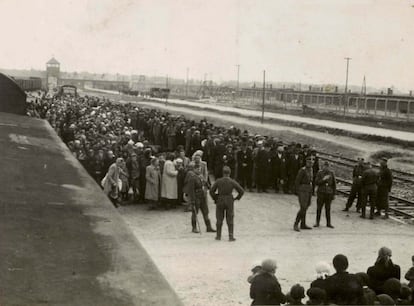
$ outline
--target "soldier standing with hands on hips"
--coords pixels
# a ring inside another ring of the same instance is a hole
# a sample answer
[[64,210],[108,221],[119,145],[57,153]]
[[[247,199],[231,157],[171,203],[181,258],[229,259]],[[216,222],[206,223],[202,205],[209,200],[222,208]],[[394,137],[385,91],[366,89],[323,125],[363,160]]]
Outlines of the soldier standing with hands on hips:
[[[221,240],[221,234],[223,221],[225,215],[229,233],[229,241],[235,241],[234,234],[234,200],[239,200],[243,197],[244,192],[243,188],[234,180],[230,178],[231,170],[228,166],[223,166],[223,177],[218,179],[212,186],[210,190],[210,196],[214,199],[216,206],[217,234],[215,240]],[[233,193],[234,188],[238,193],[237,197],[233,198]]]
[[318,187],[317,192],[317,210],[316,223],[313,227],[319,227],[322,209],[325,205],[325,210],[327,226],[329,228],[334,228],[331,223],[331,217],[330,213],[331,203],[335,196],[336,188],[336,181],[335,177],[334,172],[329,169],[329,162],[325,161],[323,164],[323,168],[317,174],[315,179],[315,183]]

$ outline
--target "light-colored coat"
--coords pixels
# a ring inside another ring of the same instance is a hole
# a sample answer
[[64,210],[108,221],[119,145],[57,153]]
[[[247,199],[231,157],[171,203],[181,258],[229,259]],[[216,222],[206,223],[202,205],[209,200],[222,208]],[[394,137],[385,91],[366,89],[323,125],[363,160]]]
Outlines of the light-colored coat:
[[177,182],[177,176],[178,172],[175,167],[173,161],[167,160],[164,165],[164,168],[162,178],[161,197],[168,199],[177,199],[178,197]]
[[109,168],[107,173],[104,179],[104,185],[103,183],[104,193],[107,195],[109,195],[112,189],[112,186],[115,185],[117,186],[117,190],[118,188],[119,174],[119,170],[115,162]]
[[146,167],[146,180],[145,199],[147,200],[158,201],[159,199],[159,192],[161,177],[159,169],[157,169],[152,165],[150,165]]

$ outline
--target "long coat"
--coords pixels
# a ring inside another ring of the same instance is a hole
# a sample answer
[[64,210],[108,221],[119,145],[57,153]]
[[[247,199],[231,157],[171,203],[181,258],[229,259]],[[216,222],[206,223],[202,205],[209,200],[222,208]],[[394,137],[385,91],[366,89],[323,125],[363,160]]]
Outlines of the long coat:
[[113,186],[116,186],[116,196],[118,191],[118,190],[119,170],[116,164],[114,162],[109,168],[107,173],[104,179],[105,179],[103,187],[104,189],[104,193],[108,195],[111,193]]
[[173,161],[169,160],[165,161],[162,178],[161,197],[168,199],[177,199],[178,197],[177,186],[177,178],[178,172],[175,167]]
[[159,199],[159,192],[161,177],[159,170],[160,169],[156,169],[153,165],[150,165],[146,167],[146,176],[145,174],[146,182],[145,195],[145,199],[148,200],[158,201]]
[[280,284],[279,283],[275,276],[268,273],[263,273],[256,276],[252,282],[250,289],[250,296],[253,300],[252,305],[278,305],[282,304],[286,302],[286,296],[282,293]]

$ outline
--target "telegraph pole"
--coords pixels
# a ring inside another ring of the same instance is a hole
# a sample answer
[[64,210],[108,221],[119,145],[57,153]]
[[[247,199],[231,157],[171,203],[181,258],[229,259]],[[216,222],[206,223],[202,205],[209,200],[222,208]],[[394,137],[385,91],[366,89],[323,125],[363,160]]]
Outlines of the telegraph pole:
[[168,93],[169,81],[168,83],[169,79],[168,74],[166,76],[166,87],[167,91],[166,89],[165,105],[167,105],[168,100],[169,92]]
[[346,113],[347,104],[348,84],[348,78],[349,66],[349,62],[351,59],[350,57],[346,57],[345,60],[347,61],[346,76],[345,90],[344,99],[344,117]]
[[189,69],[187,66],[186,71],[186,97],[188,97],[188,85],[189,73]]
[[240,70],[240,66],[239,64],[235,66],[237,66],[237,94],[239,91],[239,80]]
[[262,111],[261,122],[263,125],[264,119],[264,115],[265,99],[265,69],[263,72],[263,83],[262,100]]

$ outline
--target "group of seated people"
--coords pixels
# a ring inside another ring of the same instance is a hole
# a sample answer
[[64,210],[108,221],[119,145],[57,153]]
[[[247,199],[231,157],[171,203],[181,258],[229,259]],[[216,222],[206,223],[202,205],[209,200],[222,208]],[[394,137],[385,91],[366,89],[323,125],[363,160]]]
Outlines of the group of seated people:
[[311,284],[305,295],[305,288],[299,284],[292,286],[289,292],[284,294],[275,275],[277,267],[276,262],[271,259],[264,260],[261,265],[253,268],[252,275],[248,277],[248,281],[251,285],[250,290],[250,296],[253,300],[252,305],[304,305],[303,301],[307,295],[306,305],[414,305],[414,256],[412,256],[412,266],[404,276],[408,283],[401,282],[401,271],[399,266],[391,261],[392,251],[386,247],[382,247],[378,252],[378,256],[376,262],[364,272],[354,274],[347,272],[348,266],[348,258],[342,254],[336,255],[333,259],[334,274],[330,275],[330,265],[324,262],[318,263],[316,267],[317,277]]

